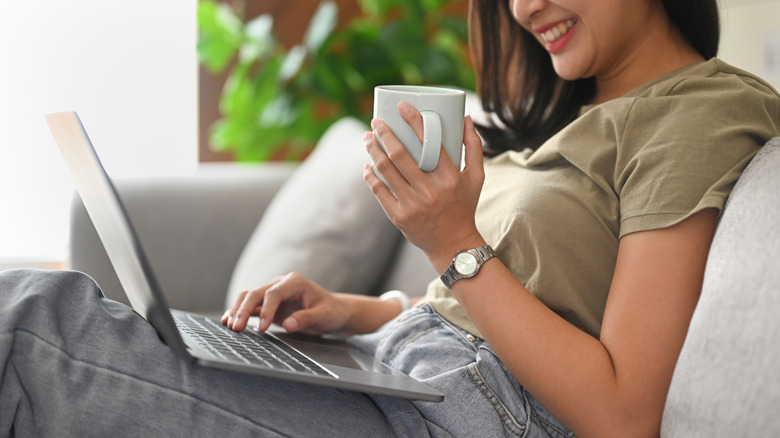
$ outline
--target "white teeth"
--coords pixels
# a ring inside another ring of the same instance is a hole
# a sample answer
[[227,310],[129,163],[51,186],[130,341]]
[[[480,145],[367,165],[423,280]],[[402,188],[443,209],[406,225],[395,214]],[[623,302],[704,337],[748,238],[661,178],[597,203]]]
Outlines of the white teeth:
[[576,19],[570,19],[565,22],[560,23],[541,34],[542,39],[546,43],[550,43],[555,41],[562,37],[570,29],[572,28],[577,21]]

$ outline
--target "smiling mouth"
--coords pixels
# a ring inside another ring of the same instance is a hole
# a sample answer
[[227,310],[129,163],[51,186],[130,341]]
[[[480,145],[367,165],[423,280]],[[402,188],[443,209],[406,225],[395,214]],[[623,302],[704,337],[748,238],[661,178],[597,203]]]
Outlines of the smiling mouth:
[[577,23],[577,19],[573,18],[559,24],[549,29],[544,32],[540,33],[540,35],[544,43],[551,43],[556,41],[562,37]]

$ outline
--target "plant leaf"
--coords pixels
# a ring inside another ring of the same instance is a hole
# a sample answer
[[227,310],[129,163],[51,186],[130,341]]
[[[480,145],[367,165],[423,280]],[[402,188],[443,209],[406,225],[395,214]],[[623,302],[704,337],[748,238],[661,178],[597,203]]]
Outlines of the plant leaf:
[[200,61],[212,72],[221,72],[232,58],[241,43],[243,26],[240,20],[227,5],[219,4],[209,0],[204,0],[198,3],[197,16],[199,35],[197,50]]
[[281,128],[288,127],[294,123],[298,114],[289,95],[283,94],[268,103],[259,115],[258,124],[264,128],[275,127]]
[[280,68],[279,75],[279,81],[285,83],[287,82],[297,75],[304,63],[307,53],[306,47],[300,45],[296,45],[288,52]]
[[338,20],[338,7],[334,1],[326,1],[319,4],[304,35],[303,39],[304,45],[310,52],[314,52],[318,51],[336,27]]
[[[227,6],[221,6],[210,0],[201,0],[198,23],[200,34],[198,53],[203,65],[229,69],[229,77],[220,99],[222,118],[210,128],[211,143],[216,148],[232,151],[237,160],[299,159],[307,154],[327,128],[337,119],[349,115],[368,121],[372,116],[373,89],[377,84],[408,84],[446,85],[473,90],[475,76],[470,64],[467,45],[468,31],[465,17],[449,14],[447,4],[466,0],[357,0],[364,14],[345,26],[337,28],[338,10],[333,0],[321,2],[310,21],[303,43],[287,51],[274,35],[271,17],[260,17],[243,24]],[[230,62],[237,52],[239,56],[238,62]]]
[[239,60],[243,63],[250,63],[270,53],[276,46],[277,40],[273,32],[273,17],[268,14],[264,14],[248,22],[244,29],[244,42],[241,46],[239,54]]

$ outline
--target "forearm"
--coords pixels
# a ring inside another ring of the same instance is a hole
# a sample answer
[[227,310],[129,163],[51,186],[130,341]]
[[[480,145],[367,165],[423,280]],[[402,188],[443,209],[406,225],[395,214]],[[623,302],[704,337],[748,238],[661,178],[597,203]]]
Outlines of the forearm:
[[[477,278],[458,281],[452,288],[453,293],[496,353],[518,380],[546,407],[563,422],[581,434],[594,424],[617,426],[623,415],[633,412],[632,406],[627,406],[622,395],[626,388],[619,386],[611,357],[601,342],[575,327],[550,310],[524,288],[499,261],[494,259],[486,262]],[[636,425],[636,421],[626,419],[631,425]]]
[[383,301],[376,297],[341,293],[336,295],[349,309],[349,318],[343,329],[343,333],[348,335],[369,333],[377,330],[384,324],[402,312],[402,306],[397,301],[393,300]]

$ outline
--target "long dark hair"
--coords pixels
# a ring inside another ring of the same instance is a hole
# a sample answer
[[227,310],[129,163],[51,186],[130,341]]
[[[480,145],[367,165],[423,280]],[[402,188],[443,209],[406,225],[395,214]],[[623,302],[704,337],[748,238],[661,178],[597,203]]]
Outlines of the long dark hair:
[[[506,150],[535,149],[577,117],[578,110],[595,95],[595,79],[589,78],[567,81],[560,78],[555,72],[549,55],[533,36],[516,23],[511,13],[508,0],[470,0],[470,44],[478,79],[478,91],[484,109],[497,117],[499,126],[479,126],[480,133],[485,141],[487,155],[494,155]],[[678,28],[695,50],[707,60],[717,55],[720,31],[717,0],[660,0],[674,25]]]

